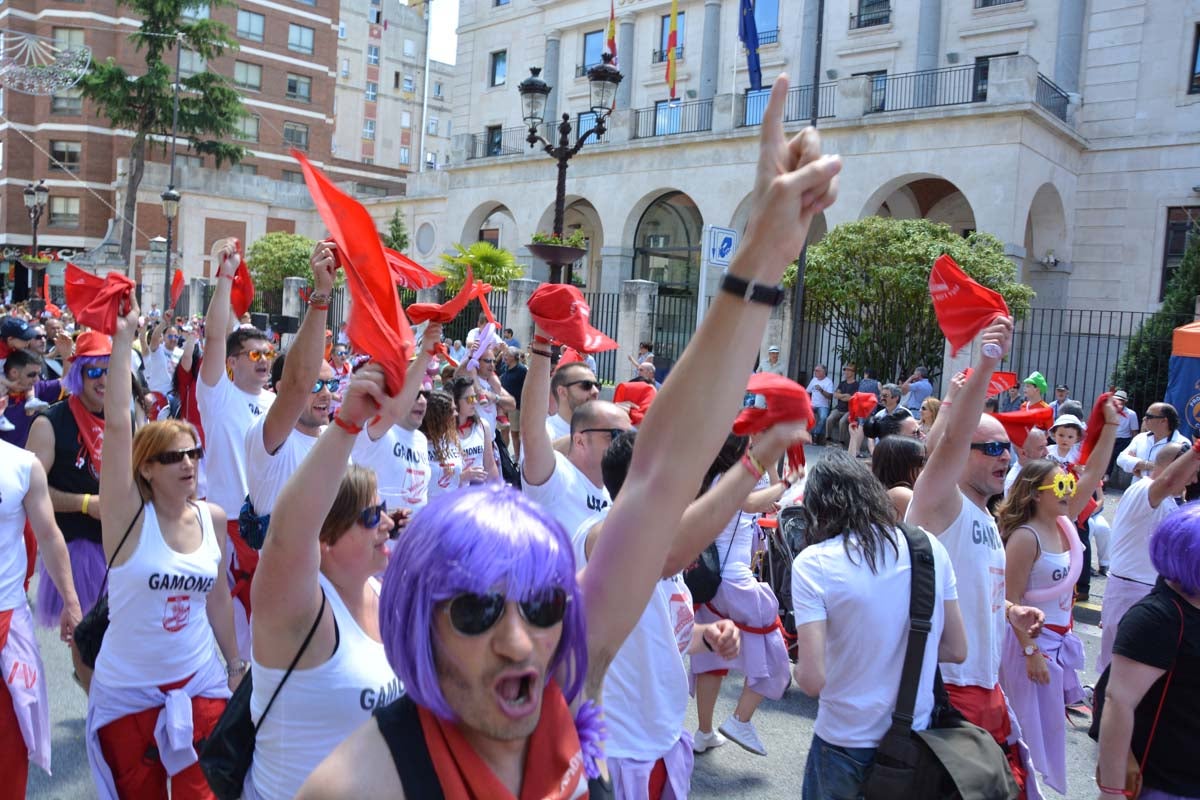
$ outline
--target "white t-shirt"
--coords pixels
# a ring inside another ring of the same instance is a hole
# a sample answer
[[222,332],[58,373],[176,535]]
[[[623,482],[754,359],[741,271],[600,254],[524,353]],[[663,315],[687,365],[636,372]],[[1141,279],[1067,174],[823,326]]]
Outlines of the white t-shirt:
[[459,447],[462,454],[462,469],[466,469],[475,466],[485,468],[484,450],[492,441],[491,432],[493,428],[484,421],[475,423],[465,435],[460,428],[459,433]]
[[812,378],[808,385],[807,390],[811,398],[811,404],[813,408],[829,408],[831,405],[831,398],[816,390],[817,386],[823,388],[831,394],[833,393],[835,387],[831,378],[827,375],[824,379]]
[[547,416],[545,424],[546,431],[552,442],[570,434],[570,422],[564,419],[557,414]]
[[221,507],[230,519],[237,519],[247,494],[245,444],[246,434],[257,418],[265,414],[275,400],[275,394],[264,390],[257,395],[247,394],[236,387],[226,374],[222,374],[217,384],[210,387],[202,379],[196,382],[197,405],[200,411],[206,440],[205,470],[208,481],[207,499]]
[[962,587],[958,597],[967,633],[968,651],[966,662],[959,664],[944,663],[940,666],[945,683],[960,686],[977,686],[990,689],[997,685],[1002,645],[1007,624],[1005,617],[1005,551],[995,521],[986,510],[981,510],[960,492],[961,510],[955,521],[937,537],[949,555],[958,583]]
[[437,458],[431,444],[428,448],[428,457],[431,473],[427,491],[428,501],[446,492],[458,489],[463,467],[463,456],[456,443],[447,447],[448,457],[442,461]]
[[26,517],[23,501],[29,489],[32,467],[35,456],[31,452],[0,440],[0,462],[6,466],[0,472],[0,611],[6,611],[23,605],[27,602],[23,584],[27,568],[27,558],[23,535]]
[[477,378],[477,402],[475,407],[476,415],[481,419],[486,422],[490,431],[495,432],[497,423],[498,407],[494,399],[494,393],[492,387],[487,382]]
[[401,508],[419,509],[427,503],[430,478],[430,462],[427,437],[421,432],[394,425],[377,440],[372,441],[366,429],[357,437],[350,459],[356,464],[373,469],[376,474],[380,498],[392,509]]
[[541,505],[545,513],[553,517],[569,532],[577,531],[585,520],[608,507],[612,501],[607,489],[595,486],[564,454],[555,451],[555,467],[550,477],[542,485],[534,485],[523,475],[523,491],[528,497]]
[[317,442],[317,438],[303,433],[293,428],[275,454],[268,453],[264,444],[264,428],[267,415],[263,414],[256,419],[247,432],[245,437],[246,475],[248,493],[257,516],[271,513],[277,497],[285,484]]
[[1158,575],[1149,557],[1149,540],[1154,530],[1163,519],[1179,507],[1175,497],[1164,497],[1156,509],[1150,507],[1148,493],[1153,480],[1145,476],[1126,489],[1118,504],[1111,528],[1109,570],[1112,575],[1150,585],[1155,585]]
[[[815,733],[829,743],[843,747],[876,748],[889,727],[896,702],[909,633],[909,601],[911,593],[911,558],[903,531],[895,530],[898,554],[885,544],[876,555],[877,573],[872,573],[862,556],[848,557],[841,536],[804,548],[792,564],[793,609],[797,626],[826,620],[825,668],[826,682],[820,694]],[[935,573],[935,600],[915,704],[913,729],[926,729],[934,703],[933,686],[939,644],[944,626],[944,601],[957,599],[955,575],[945,548],[932,534],[926,534],[931,541]]]
[[149,356],[144,359],[144,369],[146,381],[150,390],[166,395],[171,392],[173,372],[182,355],[182,349],[169,350],[161,343],[158,348],[151,350]]

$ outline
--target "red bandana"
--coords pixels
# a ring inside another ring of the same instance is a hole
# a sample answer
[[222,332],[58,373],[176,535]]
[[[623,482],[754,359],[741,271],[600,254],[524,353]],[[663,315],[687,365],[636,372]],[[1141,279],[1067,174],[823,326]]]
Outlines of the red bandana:
[[1000,294],[978,283],[969,277],[949,255],[943,254],[937,258],[930,273],[929,288],[936,316],[946,339],[950,342],[953,355],[969,343],[998,316],[1009,314],[1008,307]]
[[[788,378],[771,373],[756,373],[749,378],[747,392],[763,396],[766,401],[766,408],[754,407],[743,408],[735,420],[732,431],[735,435],[744,436],[760,433],[778,423],[792,421],[805,421],[809,429],[815,424],[815,416],[812,409],[811,400],[805,388]],[[787,452],[789,464],[794,467],[805,463],[803,444],[799,443],[789,448]]]
[[172,281],[170,293],[170,307],[174,310],[183,292],[185,283],[182,270],[176,269]]
[[240,319],[249,309],[255,295],[255,287],[244,256],[242,243],[237,239],[237,251],[240,257],[240,262],[234,276],[231,288],[230,303],[235,316]]
[[1019,448],[1023,446],[1029,432],[1032,428],[1037,427],[1047,431],[1053,423],[1053,413],[1049,406],[1013,412],[995,413],[990,415],[1001,422],[1012,443]]
[[863,419],[870,416],[878,404],[878,399],[874,393],[870,392],[855,392],[848,401],[849,412],[852,420]]
[[472,270],[468,266],[466,280],[458,293],[452,298],[444,303],[415,303],[410,305],[406,311],[413,324],[420,324],[427,321],[435,321],[444,325],[450,323],[466,306],[471,300],[482,296],[486,291],[490,291],[490,285],[475,282]]
[[117,317],[129,312],[130,298],[135,288],[135,282],[118,272],[109,272],[105,278],[87,272],[68,262],[66,269],[64,289],[68,306],[72,311],[78,323],[110,335],[116,331]]
[[444,276],[438,275],[426,269],[419,264],[400,253],[388,248],[383,248],[383,252],[394,282],[401,287],[417,290],[430,288],[444,281]]
[[1086,464],[1102,432],[1105,424],[1104,407],[1112,396],[1112,392],[1106,392],[1098,397],[1091,412],[1086,424],[1086,435],[1082,444],[1077,463],[1081,468]]
[[618,384],[615,389],[613,403],[629,402],[633,405],[628,411],[631,422],[634,426],[640,425],[645,415],[656,396],[657,391],[654,385],[638,381],[631,381]]
[[[76,423],[79,433],[79,440],[86,452],[94,477],[99,477],[101,469],[101,457],[104,429],[104,419],[91,413],[82,403],[78,396],[72,395],[67,400],[69,409]],[[83,463],[77,463],[76,467],[81,468]]]
[[551,681],[544,690],[540,719],[530,739],[519,799],[511,793],[477,754],[456,724],[442,720],[426,709],[418,706],[418,713],[423,733],[445,800],[567,800],[575,795],[581,782],[586,781],[579,739],[571,713],[556,683]]

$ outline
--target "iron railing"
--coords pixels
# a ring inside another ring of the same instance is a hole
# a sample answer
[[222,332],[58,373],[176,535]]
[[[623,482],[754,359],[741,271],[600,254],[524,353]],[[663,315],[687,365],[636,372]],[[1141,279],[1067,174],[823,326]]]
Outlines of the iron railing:
[[[810,119],[812,98],[812,85],[804,85],[790,88],[786,97],[784,117],[785,123]],[[760,125],[771,90],[766,88],[758,91],[747,90],[741,99],[743,112],[739,116],[739,127]],[[833,118],[835,115],[836,83],[820,84],[818,91],[818,119]]]
[[768,44],[773,44],[778,43],[780,30],[776,29],[771,29],[767,30],[758,30],[758,43],[760,46]]
[[859,8],[859,14],[851,13],[849,19],[849,28],[853,30],[888,24],[890,20],[891,8],[886,6],[881,8],[871,8],[869,3],[862,3]]
[[[652,64],[666,63],[670,48],[665,48],[660,50],[654,50],[652,54]],[[684,46],[680,45],[675,48],[676,60],[682,60],[684,56]]]
[[696,326],[697,299],[689,294],[666,294],[658,293],[656,297],[652,320],[653,340],[656,368],[670,368],[678,359],[695,332]]
[[1036,87],[1035,98],[1036,103],[1061,120],[1066,122],[1069,97],[1067,93],[1047,77],[1039,73]]
[[[590,307],[590,323],[615,341],[618,337],[620,301],[620,292],[585,292],[584,297]],[[629,379],[617,362],[617,350],[611,350],[593,354],[596,361],[596,373],[599,380],[606,383],[615,383]]]
[[661,102],[652,107],[636,110],[634,138],[647,138],[705,131],[711,130],[712,122],[713,100],[707,99],[672,104],[665,102]]
[[1023,0],[975,0],[974,7],[977,8],[989,8],[1019,2],[1023,2]]
[[466,158],[469,160],[512,155],[519,155],[528,151],[530,147],[526,141],[528,134],[528,128],[520,126],[472,134]]
[[986,100],[986,85],[977,84],[975,65],[964,65],[952,67],[877,76],[872,76],[872,97],[867,113],[905,110],[982,102]]

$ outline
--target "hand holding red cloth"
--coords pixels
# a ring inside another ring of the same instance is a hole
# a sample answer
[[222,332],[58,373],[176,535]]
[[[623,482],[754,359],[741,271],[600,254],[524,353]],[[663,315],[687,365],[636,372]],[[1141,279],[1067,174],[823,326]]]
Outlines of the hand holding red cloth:
[[590,324],[590,307],[577,287],[566,284],[542,284],[531,296],[527,304],[531,315],[539,329],[557,341],[581,352],[593,353],[616,349],[619,345],[613,340]]
[[990,414],[995,418],[1000,421],[1013,444],[1019,448],[1023,446],[1030,430],[1035,427],[1048,431],[1053,424],[1053,411],[1049,406],[1027,410]]
[[998,316],[1009,316],[1009,309],[1001,295],[971,279],[949,255],[943,254],[937,258],[930,273],[929,288],[935,312],[939,324],[955,355],[964,346],[968,344]]
[[110,335],[115,333],[117,318],[129,312],[131,305],[131,297],[135,287],[134,281],[117,272],[110,272],[104,278],[87,272],[68,262],[65,274],[65,291],[67,304],[78,323]]
[[632,381],[618,384],[614,392],[613,402],[619,404],[626,401],[632,405],[628,410],[631,422],[635,426],[640,425],[647,411],[657,394],[657,390],[653,385],[640,381]]
[[1098,397],[1095,403],[1086,423],[1086,434],[1082,443],[1078,459],[1076,464],[1082,467],[1086,464],[1099,439],[1107,420],[1105,414],[1105,407],[1114,393],[1106,392]]
[[384,371],[387,394],[394,396],[400,391],[414,346],[412,330],[406,317],[373,220],[361,204],[338,189],[299,152],[292,152],[299,163],[319,214],[337,245],[339,256],[346,275],[352,303],[346,332],[355,351],[370,354]]
[[[766,403],[765,408],[757,405],[743,408],[734,422],[732,431],[735,435],[746,436],[758,434],[779,423],[803,421],[810,430],[816,423],[809,394],[803,386],[783,376],[770,373],[757,373],[751,376],[747,384],[747,392],[762,396]],[[805,463],[803,443],[796,443],[787,449],[788,463],[794,467]],[[875,395],[868,393],[873,401]]]
[[877,396],[871,392],[856,392],[851,397],[848,402],[850,417],[854,421],[868,417],[872,414],[879,403]]
[[415,324],[420,324],[427,321],[434,321],[445,325],[450,323],[465,308],[469,301],[477,296],[481,285],[474,281],[472,269],[468,266],[466,280],[458,293],[450,300],[442,304],[428,303],[415,303],[410,305],[407,310],[408,318]]

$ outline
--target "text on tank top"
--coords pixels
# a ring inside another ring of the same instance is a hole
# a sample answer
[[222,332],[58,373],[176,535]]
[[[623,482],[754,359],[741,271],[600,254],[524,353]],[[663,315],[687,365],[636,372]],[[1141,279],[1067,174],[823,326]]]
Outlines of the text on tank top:
[[[76,494],[99,494],[99,482],[86,449],[80,440],[78,427],[66,401],[62,401],[53,405],[43,413],[50,423],[55,438],[54,451],[54,463],[47,475],[48,485],[59,491]],[[66,541],[70,542],[80,539],[101,543],[101,526],[100,521],[82,513],[66,512],[55,512],[55,517]]]
[[458,488],[460,475],[463,469],[463,456],[457,444],[445,444],[444,458],[439,460],[431,444],[429,448],[429,459],[431,475],[428,487],[428,494],[431,499],[441,493]]
[[[1039,542],[1038,555],[1032,566],[1027,585],[1026,591],[1042,589],[1059,584],[1068,575],[1070,568],[1070,552],[1050,553]],[[1065,627],[1071,623],[1074,593],[1074,585],[1067,585],[1060,597],[1041,602],[1033,602],[1023,599],[1022,603],[1041,609],[1045,615],[1045,623]]]
[[485,462],[483,454],[486,441],[484,425],[476,421],[467,433],[463,433],[461,427],[459,434],[459,447],[462,453],[464,470],[473,466],[483,466]]
[[166,684],[189,677],[209,658],[216,658],[216,642],[206,613],[208,594],[217,586],[221,554],[207,504],[189,504],[189,509],[198,516],[202,533],[200,545],[190,553],[177,552],[164,541],[153,504],[147,502],[142,513],[141,531],[135,548],[125,563],[110,569],[108,586],[110,624],[97,660],[96,673],[108,687],[119,688]]

